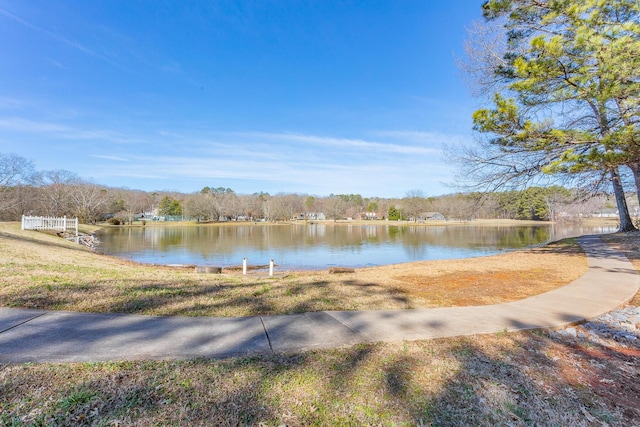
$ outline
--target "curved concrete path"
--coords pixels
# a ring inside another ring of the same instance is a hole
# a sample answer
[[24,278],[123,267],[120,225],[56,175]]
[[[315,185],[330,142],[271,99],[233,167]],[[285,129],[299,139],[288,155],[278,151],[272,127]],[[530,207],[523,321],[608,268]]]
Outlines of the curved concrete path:
[[292,315],[219,318],[160,317],[131,315],[93,314],[4,308],[0,308],[0,362],[53,362],[162,359],[202,357],[214,358],[345,346],[363,342],[415,340],[537,328],[553,328],[594,318],[629,301],[640,288],[640,276],[624,255],[611,249],[596,236],[585,236],[578,240],[587,253],[589,265],[587,273],[568,285],[546,293],[518,301],[498,305],[393,311],[320,312]]

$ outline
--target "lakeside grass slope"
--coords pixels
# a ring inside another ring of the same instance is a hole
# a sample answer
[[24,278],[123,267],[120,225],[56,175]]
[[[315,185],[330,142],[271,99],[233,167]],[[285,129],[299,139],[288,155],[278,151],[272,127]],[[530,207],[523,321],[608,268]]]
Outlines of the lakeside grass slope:
[[327,271],[312,271],[278,272],[274,277],[258,274],[242,275],[236,272],[218,275],[196,273],[194,269],[138,264],[96,253],[51,234],[33,231],[21,231],[18,223],[0,223],[0,305],[5,306],[88,312],[127,313],[155,315],[216,316],[240,316],[295,313],[326,310],[400,309],[493,304],[519,299],[544,292],[566,284],[583,274],[587,268],[586,258],[573,239],[531,250],[512,252],[496,256],[460,260],[426,261],[359,269],[349,274],[331,274]]

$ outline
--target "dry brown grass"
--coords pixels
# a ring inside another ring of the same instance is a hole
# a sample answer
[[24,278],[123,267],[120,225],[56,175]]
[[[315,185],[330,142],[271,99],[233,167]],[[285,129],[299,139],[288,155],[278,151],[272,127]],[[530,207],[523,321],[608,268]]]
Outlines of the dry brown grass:
[[493,304],[520,299],[553,289],[571,282],[586,272],[587,264],[583,253],[574,240],[550,244],[543,248],[507,253],[495,256],[457,260],[429,261],[372,268],[358,271],[355,276],[359,281],[375,281],[386,286],[394,287],[411,296],[417,306],[426,307],[459,306]]
[[574,241],[553,244],[543,248],[502,254],[497,256],[462,260],[428,261],[361,269],[352,274],[331,274],[327,271],[292,272],[272,278],[259,275],[224,274],[220,275],[197,274],[191,269],[142,265],[96,254],[57,237],[32,231],[20,231],[17,224],[0,223],[0,249],[3,254],[0,264],[0,305],[74,311],[135,313],[159,315],[220,316],[239,316],[327,310],[397,309],[489,304],[510,301],[541,293],[570,282],[586,271],[586,259]]
[[[616,233],[602,236],[603,240],[612,247],[624,253],[637,270],[640,271],[640,232],[628,232],[626,233]],[[631,305],[640,306],[640,293],[639,291],[630,302]]]

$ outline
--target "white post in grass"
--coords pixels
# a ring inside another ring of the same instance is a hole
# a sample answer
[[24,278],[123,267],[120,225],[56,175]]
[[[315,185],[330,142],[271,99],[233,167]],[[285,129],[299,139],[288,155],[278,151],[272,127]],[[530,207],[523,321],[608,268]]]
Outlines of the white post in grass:
[[246,275],[247,271],[247,261],[246,257],[244,258],[243,259],[243,265],[242,267],[243,275]]
[[274,260],[272,259],[270,260],[269,271],[269,276],[273,276],[274,266]]

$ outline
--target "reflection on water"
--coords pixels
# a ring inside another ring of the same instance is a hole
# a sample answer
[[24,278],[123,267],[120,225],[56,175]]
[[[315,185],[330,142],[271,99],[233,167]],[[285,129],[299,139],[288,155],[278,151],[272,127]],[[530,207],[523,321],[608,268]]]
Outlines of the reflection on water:
[[425,260],[463,258],[495,254],[502,251],[529,247],[564,238],[588,234],[614,233],[615,227],[583,227],[575,225],[507,226],[441,226],[326,224],[301,224],[273,225],[255,224],[220,226],[177,226],[104,229],[99,236],[101,242],[99,250],[105,253],[139,262],[159,264],[187,264],[223,266],[240,265],[245,256],[249,264],[268,264],[271,258],[283,269],[321,269],[335,265],[355,267],[379,265]]

